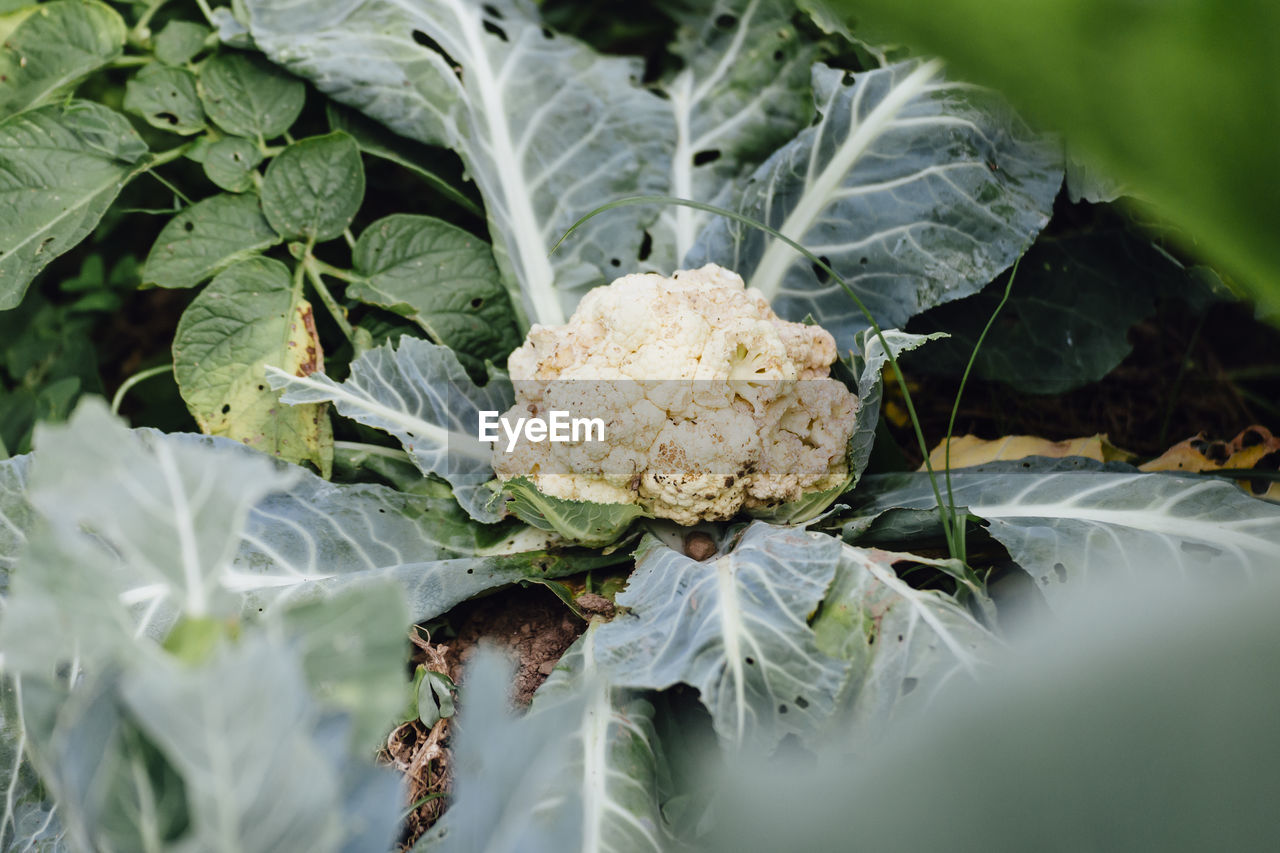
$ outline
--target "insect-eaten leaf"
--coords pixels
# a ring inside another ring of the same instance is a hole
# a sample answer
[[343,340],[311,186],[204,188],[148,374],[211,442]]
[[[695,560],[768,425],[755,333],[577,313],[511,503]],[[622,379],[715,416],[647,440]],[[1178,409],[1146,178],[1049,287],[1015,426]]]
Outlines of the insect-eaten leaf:
[[147,257],[142,274],[144,281],[171,288],[192,287],[233,264],[279,242],[280,238],[263,216],[255,193],[241,195],[219,194],[203,200],[174,216],[161,231]]
[[296,406],[283,405],[264,377],[267,364],[297,376],[306,376],[323,367],[323,353],[316,332],[310,304],[294,293],[288,270],[280,261],[257,257],[237,263],[216,277],[185,311],[177,329],[173,349],[177,381],[183,397],[201,429],[208,434],[226,436],[290,462],[311,462],[326,478],[331,472],[333,448],[332,430],[325,403]]

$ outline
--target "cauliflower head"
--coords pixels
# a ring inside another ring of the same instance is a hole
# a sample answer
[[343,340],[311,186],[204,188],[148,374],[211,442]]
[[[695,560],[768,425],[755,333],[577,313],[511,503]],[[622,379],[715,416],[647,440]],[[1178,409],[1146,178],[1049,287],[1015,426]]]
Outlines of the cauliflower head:
[[604,439],[569,442],[532,441],[523,436],[511,446],[499,441],[492,456],[499,479],[528,478],[546,496],[604,504],[636,504],[648,516],[670,519],[684,525],[730,518],[742,509],[763,512],[818,492],[837,489],[848,481],[846,452],[858,403],[856,396],[828,374],[837,354],[834,338],[821,327],[784,321],[735,273],[714,264],[665,276],[633,273],[589,292],[565,326],[534,326],[507,363],[517,402],[503,417],[512,419],[562,410],[572,417],[604,420]]

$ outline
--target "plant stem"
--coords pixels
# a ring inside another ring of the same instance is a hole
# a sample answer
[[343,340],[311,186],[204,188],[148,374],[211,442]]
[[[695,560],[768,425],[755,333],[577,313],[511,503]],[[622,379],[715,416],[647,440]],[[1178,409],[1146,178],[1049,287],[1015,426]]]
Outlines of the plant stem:
[[130,55],[124,55],[116,58],[108,63],[108,68],[125,68],[136,67],[146,65],[154,61],[152,57],[148,56]]
[[343,236],[350,249],[354,249],[356,244],[356,240],[350,228],[349,227],[343,230]]
[[318,258],[312,257],[311,260],[317,271],[346,282],[360,281],[361,277],[352,271],[331,265],[323,261]]
[[127,392],[135,385],[147,379],[173,370],[173,364],[165,364],[140,371],[127,378],[118,388],[111,401],[110,410],[112,414],[118,414],[120,406]]
[[980,348],[998,316],[1009,299],[1021,258],[1014,261],[1002,298],[992,313],[975,343],[964,371],[954,399],[945,437],[944,464],[944,472],[948,503],[952,508],[952,517],[961,527],[956,533],[956,538],[959,543],[961,552],[959,559],[966,563],[964,528],[968,521],[955,515],[955,501],[952,487],[950,446],[955,422],[963,393]]
[[345,312],[333,297],[326,286],[311,254],[312,246],[309,242],[307,248],[299,268],[304,269],[314,288],[346,338],[356,347],[354,332]]
[[356,453],[364,453],[402,460],[410,459],[409,454],[402,450],[362,442],[344,441],[338,440],[333,445],[335,450],[344,450]]
[[215,20],[211,9],[208,4],[207,0],[196,0],[198,6],[209,25],[216,30],[217,28],[217,24]]

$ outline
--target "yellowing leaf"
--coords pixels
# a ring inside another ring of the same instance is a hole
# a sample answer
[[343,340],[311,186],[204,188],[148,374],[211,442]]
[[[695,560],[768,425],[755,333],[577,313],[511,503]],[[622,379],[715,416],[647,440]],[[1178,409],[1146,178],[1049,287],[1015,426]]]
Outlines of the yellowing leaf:
[[315,328],[311,305],[294,291],[288,270],[279,260],[255,258],[236,264],[214,278],[185,311],[174,340],[175,372],[181,393],[204,433],[229,437],[290,462],[312,462],[325,478],[331,473],[333,449],[332,430],[325,403],[291,406],[281,403],[264,376],[267,364],[297,376],[307,376],[323,367],[323,354]]
[[[1176,444],[1159,457],[1139,466],[1143,471],[1183,471],[1194,472],[1230,469],[1245,469],[1276,470],[1276,461],[1263,462],[1280,451],[1280,437],[1275,436],[1265,427],[1255,425],[1245,429],[1229,442],[1207,440],[1203,433]],[[1280,501],[1280,482],[1259,479],[1238,479],[1240,487],[1254,496]]]
[[[1093,436],[1055,441],[1033,436],[1007,436],[992,440],[984,440],[971,435],[952,438],[950,444],[950,465],[952,469],[976,466],[994,461],[1022,459],[1031,456],[1042,456],[1056,458],[1075,456],[1093,459],[1101,462],[1128,461],[1133,455],[1112,445],[1104,433]],[[930,453],[930,462],[934,468],[942,468],[946,463],[947,442],[942,442]]]

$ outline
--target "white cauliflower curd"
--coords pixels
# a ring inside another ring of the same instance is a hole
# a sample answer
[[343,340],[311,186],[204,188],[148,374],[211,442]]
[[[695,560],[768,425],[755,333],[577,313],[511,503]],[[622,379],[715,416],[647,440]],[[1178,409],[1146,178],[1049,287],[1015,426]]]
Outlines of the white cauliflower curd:
[[542,493],[553,497],[609,504],[638,504],[645,514],[686,525],[730,518],[741,509],[764,510],[847,483],[846,445],[853,430],[857,398],[828,372],[837,355],[834,339],[824,328],[781,320],[758,291],[746,289],[741,276],[714,264],[664,277],[657,274],[630,274],[589,292],[565,326],[535,326],[507,362],[517,401],[503,417],[538,416],[557,410],[605,421],[604,440],[557,443],[520,438],[509,452],[502,442],[494,451],[493,466],[500,480],[527,477]]

